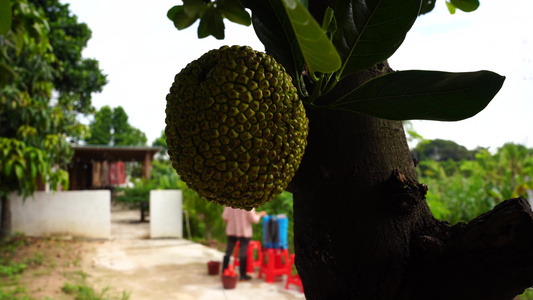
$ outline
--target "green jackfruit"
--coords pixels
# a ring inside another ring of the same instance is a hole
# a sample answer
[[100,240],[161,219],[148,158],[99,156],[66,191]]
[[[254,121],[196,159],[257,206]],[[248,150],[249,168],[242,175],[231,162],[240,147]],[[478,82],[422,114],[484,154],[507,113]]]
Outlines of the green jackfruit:
[[188,65],[177,74],[167,97],[166,116],[166,135],[169,155],[173,166],[190,188],[209,201],[236,208],[252,209],[272,200],[286,188],[299,166],[307,143],[308,123],[304,108],[290,77],[282,66],[270,56],[247,47],[235,46],[225,46],[208,52]]

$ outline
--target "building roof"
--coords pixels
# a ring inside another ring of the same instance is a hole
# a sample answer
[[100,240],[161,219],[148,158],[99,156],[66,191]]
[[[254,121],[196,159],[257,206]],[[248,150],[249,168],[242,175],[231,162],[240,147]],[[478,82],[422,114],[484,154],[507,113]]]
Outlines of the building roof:
[[157,153],[163,149],[160,147],[134,146],[118,146],[96,145],[73,145],[74,153],[73,160],[96,161],[134,161],[143,162],[147,153],[150,155],[150,159]]

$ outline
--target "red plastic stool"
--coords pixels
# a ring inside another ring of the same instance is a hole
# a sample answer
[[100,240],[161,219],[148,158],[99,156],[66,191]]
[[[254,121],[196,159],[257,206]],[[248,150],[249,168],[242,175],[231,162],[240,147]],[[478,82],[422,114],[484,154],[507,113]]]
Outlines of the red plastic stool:
[[[247,264],[246,273],[253,273],[256,267],[260,267],[263,259],[263,255],[260,242],[253,240],[249,242],[247,250]],[[240,265],[240,261],[238,253],[240,248],[240,242],[237,240],[234,252],[234,260],[233,260],[235,268]],[[254,257],[255,251],[257,251],[257,258]]]
[[262,278],[262,275],[265,274],[265,281],[268,283],[274,283],[277,276],[281,276],[287,274],[287,266],[289,262],[289,257],[288,250],[284,249],[269,249],[264,250],[263,254],[266,259],[261,265],[259,273],[258,278]]
[[286,272],[287,277],[286,282],[285,289],[288,289],[290,284],[291,284],[295,285],[299,287],[302,293],[304,292],[303,285],[300,276],[297,274],[293,275],[292,272],[292,267],[294,263],[295,254],[291,254],[290,257],[289,261],[287,264],[287,274]]

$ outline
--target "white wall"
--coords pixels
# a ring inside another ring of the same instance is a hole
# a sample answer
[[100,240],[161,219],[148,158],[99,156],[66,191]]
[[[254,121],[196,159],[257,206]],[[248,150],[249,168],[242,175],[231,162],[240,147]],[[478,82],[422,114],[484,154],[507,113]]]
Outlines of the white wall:
[[150,238],[183,238],[182,227],[182,190],[150,190]]
[[111,192],[108,190],[98,190],[96,191],[69,191],[47,192],[35,192],[34,197],[29,197],[23,201],[21,196],[12,193],[10,200],[10,205],[12,217],[12,224],[11,229],[12,233],[19,232],[32,236],[40,236],[65,235],[77,237],[103,239],[109,239],[111,231],[111,217],[110,212]]

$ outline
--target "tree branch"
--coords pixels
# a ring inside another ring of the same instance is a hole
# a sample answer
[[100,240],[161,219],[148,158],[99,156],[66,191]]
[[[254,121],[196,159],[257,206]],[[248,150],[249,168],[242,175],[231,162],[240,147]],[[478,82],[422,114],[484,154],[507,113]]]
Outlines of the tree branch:
[[420,235],[412,240],[412,260],[409,265],[403,287],[397,299],[473,299],[494,300],[511,299],[533,285],[533,213],[527,200],[521,197],[504,201],[492,210],[477,217],[467,224],[461,223],[449,228],[449,232],[435,232],[430,235]]

